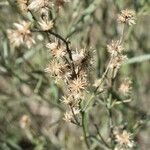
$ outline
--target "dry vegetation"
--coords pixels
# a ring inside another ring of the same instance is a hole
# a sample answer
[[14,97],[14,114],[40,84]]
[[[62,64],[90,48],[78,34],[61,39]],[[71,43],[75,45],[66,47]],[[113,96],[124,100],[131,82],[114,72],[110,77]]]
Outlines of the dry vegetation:
[[150,4],[148,0],[15,0],[1,0],[0,3],[0,103],[0,150],[104,150],[148,150],[150,146],[150,113],[149,109],[150,105],[149,99],[150,95],[150,66],[149,37]]

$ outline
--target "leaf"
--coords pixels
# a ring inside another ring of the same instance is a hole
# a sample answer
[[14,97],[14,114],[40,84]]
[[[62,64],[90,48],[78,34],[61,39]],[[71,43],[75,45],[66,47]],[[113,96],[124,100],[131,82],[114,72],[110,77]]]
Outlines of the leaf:
[[8,140],[7,142],[9,146],[10,146],[12,150],[21,150],[21,149],[16,143],[11,140]]
[[124,65],[128,64],[139,63],[141,62],[150,60],[150,54],[145,54],[147,55],[143,55],[131,58],[127,60],[124,64]]

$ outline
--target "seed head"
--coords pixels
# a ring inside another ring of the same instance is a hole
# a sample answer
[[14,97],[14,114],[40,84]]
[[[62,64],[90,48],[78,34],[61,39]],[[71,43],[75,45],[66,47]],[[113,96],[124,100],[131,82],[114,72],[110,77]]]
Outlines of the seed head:
[[18,4],[20,9],[22,13],[26,13],[28,9],[27,10],[27,6],[28,0],[17,0],[17,4]]
[[119,55],[115,57],[114,57],[110,65],[110,68],[114,69],[113,68],[119,69],[124,62],[126,59],[127,61],[127,56],[125,55]]
[[75,96],[72,95],[68,95],[70,96],[63,96],[63,99],[62,100],[65,105],[69,106],[74,107],[78,106],[78,100],[73,97]]
[[126,9],[127,10],[123,10],[122,9],[121,14],[118,15],[118,22],[123,23],[127,23],[125,24],[131,25],[135,24],[135,11]]
[[48,43],[46,47],[50,49],[50,53],[51,53],[53,57],[57,58],[61,58],[65,56],[66,52],[65,47],[61,46],[59,43],[55,42],[51,43]]
[[21,128],[27,128],[25,127],[29,126],[30,122],[30,120],[29,116],[25,115],[23,115],[20,120],[20,124]]
[[72,118],[73,120],[73,115],[71,111],[67,112],[64,114],[64,116],[63,120],[65,120],[67,122],[71,122]]
[[124,49],[120,43],[119,39],[118,41],[112,41],[111,44],[107,45],[108,52],[109,52],[111,56],[116,56],[124,50]]
[[39,26],[40,25],[42,30],[44,31],[48,31],[52,29],[54,24],[53,21],[47,21],[41,20],[43,21],[39,22]]
[[29,10],[40,11],[41,11],[42,8],[45,8],[50,6],[51,2],[50,0],[32,0],[29,5],[28,8]]
[[71,91],[74,93],[78,93],[82,90],[84,90],[87,86],[87,82],[85,78],[83,78],[77,77],[79,78],[75,79],[72,81],[71,82],[69,85],[70,92]]
[[52,60],[49,64],[47,68],[46,67],[45,72],[47,72],[51,74],[53,76],[58,76],[58,77],[65,73],[65,72],[67,65],[62,62],[61,63],[54,60]]
[[125,130],[122,131],[115,134],[115,138],[117,143],[117,147],[121,149],[122,147],[122,149],[125,148],[132,148],[134,145],[134,143],[132,139],[132,134],[128,132]]
[[19,47],[21,45],[26,44],[26,45],[29,49],[35,42],[33,38],[32,34],[29,28],[30,28],[31,23],[29,22],[22,21],[20,24],[16,23],[14,23],[14,27],[15,25],[16,29],[11,29],[7,30],[8,37],[13,47]]
[[126,78],[127,79],[124,79],[119,88],[119,90],[122,94],[126,95],[129,94],[132,88],[131,85],[132,83],[130,79]]

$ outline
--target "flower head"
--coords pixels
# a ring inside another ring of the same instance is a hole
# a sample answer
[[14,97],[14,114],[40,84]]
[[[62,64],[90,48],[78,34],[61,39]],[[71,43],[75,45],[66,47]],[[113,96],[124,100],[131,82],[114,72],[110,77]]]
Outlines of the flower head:
[[68,95],[70,96],[63,96],[63,99],[62,100],[65,105],[73,107],[78,106],[78,100],[73,97],[75,96],[71,95]]
[[126,130],[122,130],[124,131],[121,131],[115,134],[115,137],[117,144],[116,148],[117,147],[121,149],[122,147],[122,149],[125,148],[132,148],[134,145],[134,143],[132,139],[132,134],[126,131]]
[[49,48],[51,53],[53,57],[57,58],[61,58],[65,56],[66,52],[65,48],[62,46],[57,42],[52,42],[54,43],[49,43],[45,46],[48,48]]
[[36,11],[41,11],[42,8],[45,8],[50,6],[51,2],[50,0],[32,0],[29,5],[28,8],[28,9]]
[[41,27],[43,31],[47,31],[52,29],[54,24],[53,21],[47,21],[41,20],[43,21],[39,22],[39,24]]
[[92,62],[92,58],[95,51],[91,51],[91,48],[90,50],[84,49],[79,50],[81,51],[77,50],[72,54],[72,57],[75,65],[80,65],[91,64]]
[[73,53],[72,56],[73,61],[75,65],[80,65],[85,56],[85,52],[82,50],[79,52],[80,51],[76,51],[76,53]]
[[122,9],[121,14],[118,15],[118,21],[121,23],[125,23],[131,25],[135,24],[135,11],[126,9],[127,10],[123,10]]
[[119,88],[119,91],[125,95],[127,95],[131,90],[132,89],[131,84],[132,83],[130,79],[126,78],[127,79],[124,79]]
[[59,44],[56,42],[52,42],[54,43],[50,43],[46,44],[46,47],[50,49],[50,50],[57,49]]
[[27,12],[28,8],[27,10],[27,6],[28,0],[17,0],[17,2],[22,13],[23,11],[23,13]]
[[66,52],[64,47],[58,47],[60,48],[51,50],[51,54],[56,58],[61,58],[65,56]]
[[72,80],[70,84],[69,83],[69,88],[73,93],[77,93],[80,92],[80,91],[85,89],[87,85],[87,82],[85,78],[81,78],[79,77],[76,79]]
[[25,127],[29,126],[30,122],[30,120],[29,116],[25,115],[23,115],[20,120],[20,124],[21,128],[27,128]]
[[26,44],[29,49],[35,42],[32,36],[32,34],[29,28],[30,28],[31,23],[23,21],[24,22],[19,23],[21,24],[15,23],[14,22],[14,27],[15,25],[16,29],[9,29],[7,32],[9,40],[13,47],[19,47],[21,45]]
[[107,45],[108,52],[109,52],[111,56],[116,56],[124,50],[124,49],[120,43],[119,39],[118,41],[112,41],[111,44]]
[[67,122],[71,122],[72,118],[73,120],[73,115],[71,111],[67,112],[64,114],[64,116],[63,120],[65,120]]
[[67,65],[62,62],[61,63],[54,60],[52,60],[49,64],[47,68],[44,70],[49,73],[53,76],[58,76],[58,77],[65,73],[65,72]]
[[119,69],[125,60],[127,60],[127,56],[125,55],[119,55],[115,57],[114,57],[111,62],[110,64],[110,68],[115,68]]

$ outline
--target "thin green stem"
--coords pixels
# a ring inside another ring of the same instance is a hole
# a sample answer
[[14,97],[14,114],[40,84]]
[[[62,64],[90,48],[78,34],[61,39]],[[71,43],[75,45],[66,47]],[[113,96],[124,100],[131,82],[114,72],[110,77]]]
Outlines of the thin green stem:
[[87,114],[83,111],[81,112],[82,118],[82,126],[84,138],[87,148],[90,149],[90,146],[87,138],[88,136],[87,130],[86,117]]
[[99,137],[105,146],[109,149],[110,149],[110,147],[104,139],[99,130],[97,125],[95,123],[95,127],[97,131],[97,133]]
[[124,39],[125,29],[125,24],[123,24],[123,26],[121,36],[119,42],[120,40],[120,43],[121,45]]
[[94,92],[95,93],[96,93],[98,89],[102,84],[103,83],[108,72],[110,68],[110,65],[113,59],[113,58],[112,56],[108,64],[106,69],[101,78],[101,82],[99,84],[96,88]]

